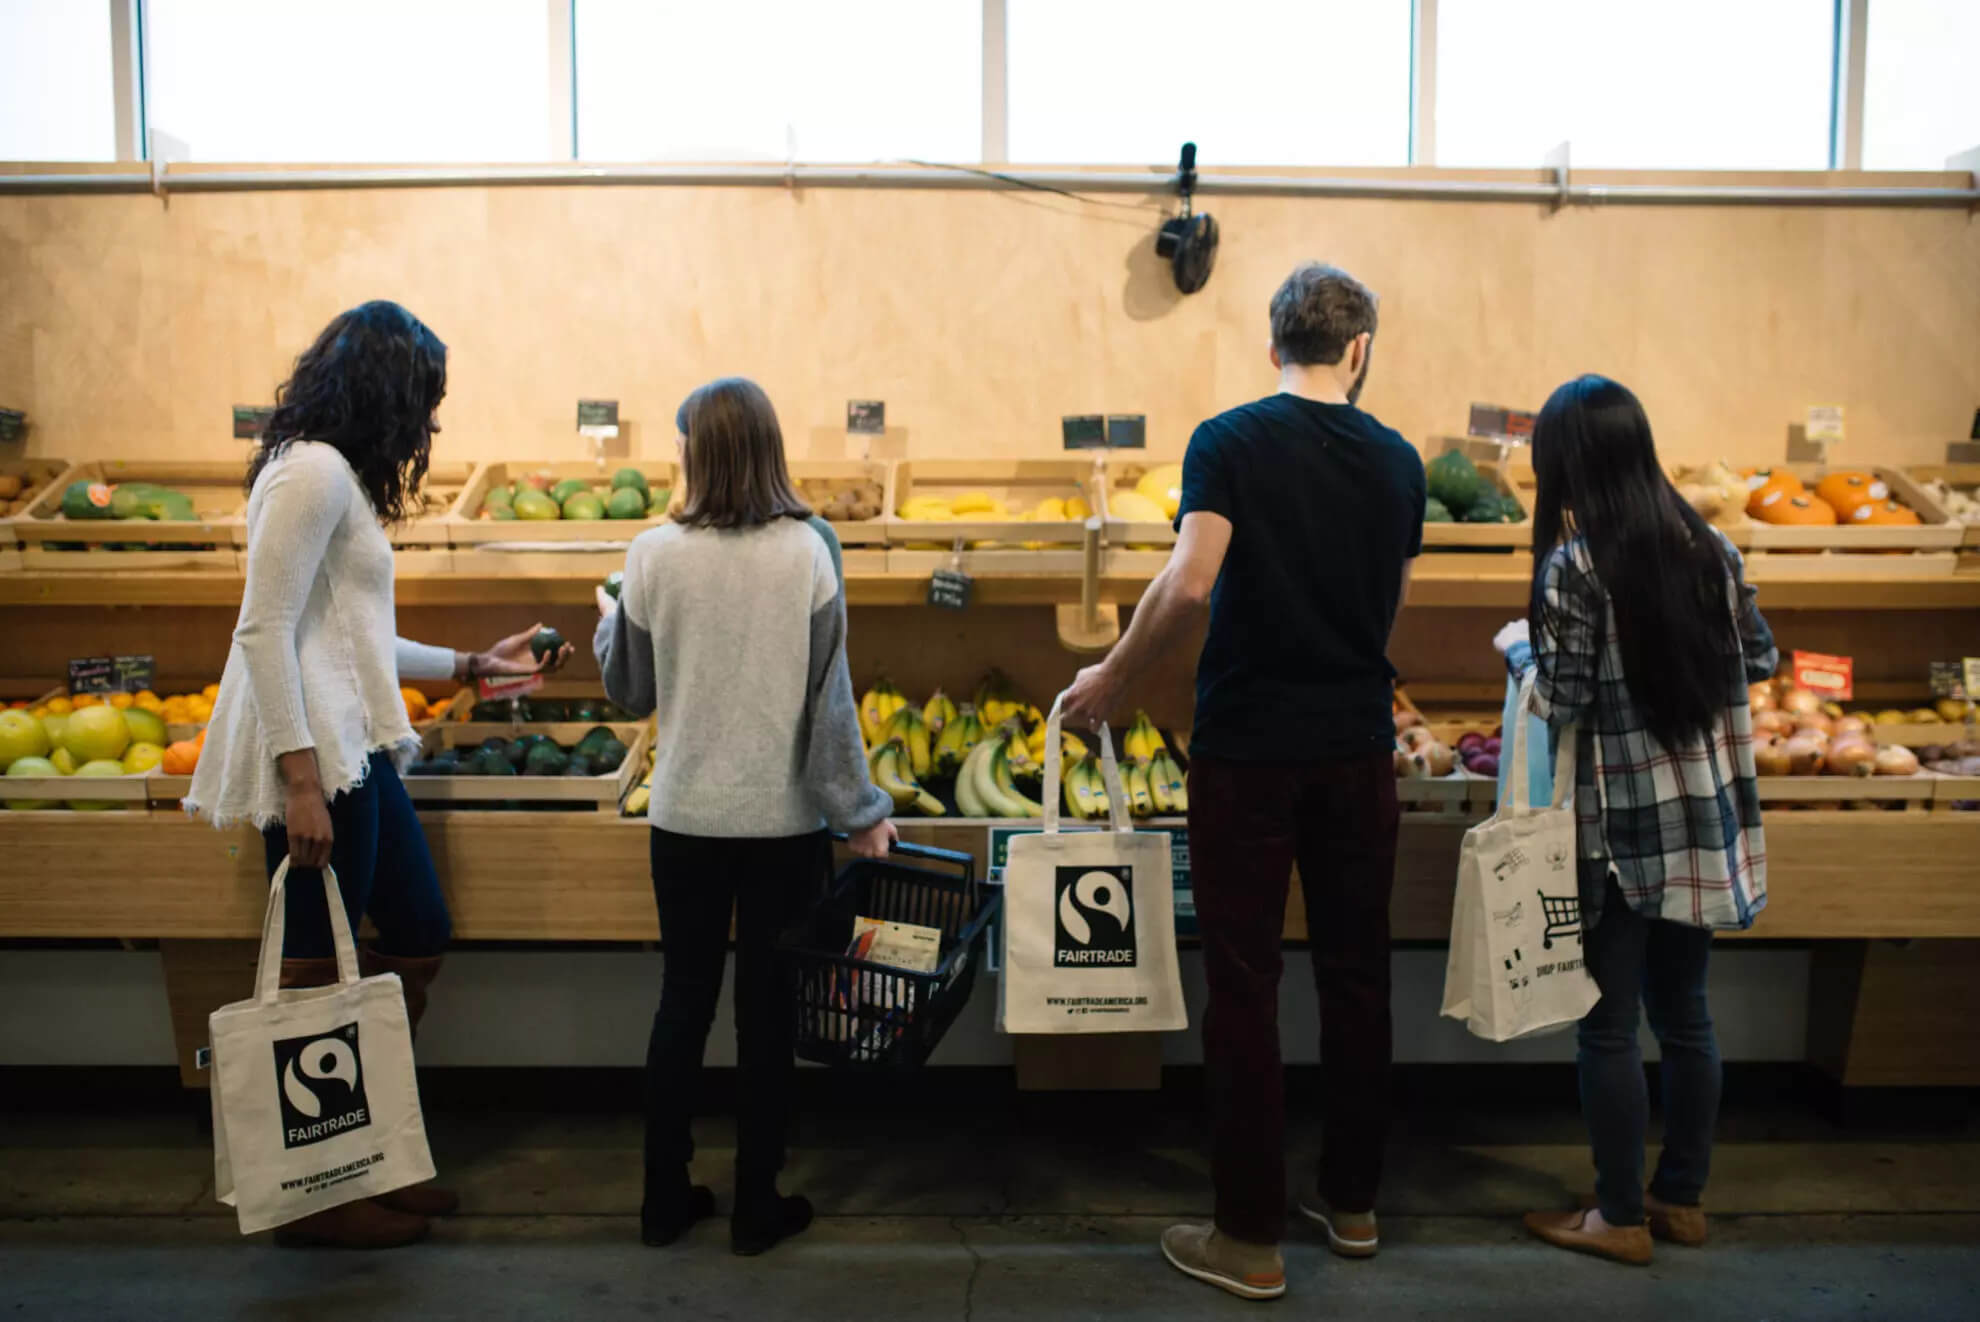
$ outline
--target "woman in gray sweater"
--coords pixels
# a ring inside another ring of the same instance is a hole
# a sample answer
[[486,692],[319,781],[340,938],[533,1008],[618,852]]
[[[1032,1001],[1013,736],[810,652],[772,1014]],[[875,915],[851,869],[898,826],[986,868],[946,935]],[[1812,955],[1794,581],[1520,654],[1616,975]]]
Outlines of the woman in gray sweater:
[[733,913],[737,959],[735,1006],[739,1065],[737,1175],[730,1241],[737,1254],[759,1253],[810,1224],[810,1203],[775,1189],[784,1157],[793,1067],[793,1011],[773,959],[776,937],[798,916],[832,864],[829,831],[844,831],[861,857],[885,857],[895,839],[889,797],[870,782],[844,648],[846,611],[834,540],[792,488],[775,411],[759,385],[730,377],[696,389],[679,412],[686,503],[669,524],[639,535],[629,550],[619,599],[599,593],[602,618],[593,644],[609,699],[632,712],[657,714],[656,759],[652,777],[650,859],[665,955],[662,991],[647,1054],[643,1241],[664,1246],[715,1209],[711,1191],[689,1183],[694,1088],[720,992]]

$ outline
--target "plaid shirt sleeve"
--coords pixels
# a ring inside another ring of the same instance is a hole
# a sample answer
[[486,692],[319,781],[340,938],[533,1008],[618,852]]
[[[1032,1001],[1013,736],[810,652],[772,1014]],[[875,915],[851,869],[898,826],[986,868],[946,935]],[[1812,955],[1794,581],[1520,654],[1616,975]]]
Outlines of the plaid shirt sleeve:
[[1770,627],[1757,606],[1757,590],[1743,578],[1743,557],[1728,541],[1727,548],[1732,564],[1734,584],[1737,595],[1736,610],[1746,677],[1750,683],[1759,683],[1772,677],[1779,666],[1779,652]]
[[1542,597],[1546,607],[1540,620],[1534,622],[1536,630],[1530,663],[1537,668],[1534,711],[1556,730],[1579,720],[1596,700],[1604,620],[1602,599],[1564,550],[1557,550],[1546,562],[1542,583]]

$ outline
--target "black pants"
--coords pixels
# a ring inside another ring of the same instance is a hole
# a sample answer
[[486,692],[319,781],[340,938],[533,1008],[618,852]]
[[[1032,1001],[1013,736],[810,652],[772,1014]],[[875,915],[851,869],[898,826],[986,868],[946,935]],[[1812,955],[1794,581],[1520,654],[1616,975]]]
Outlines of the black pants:
[[732,912],[736,947],[735,1010],[738,1056],[737,1186],[739,1198],[765,1193],[784,1163],[793,1071],[794,1000],[774,957],[775,941],[821,887],[831,862],[828,836],[823,832],[785,838],[714,838],[680,835],[655,828],[651,831],[650,857],[664,953],[663,989],[650,1036],[645,1075],[645,1171],[648,1208],[684,1193],[693,1147],[691,1124],[706,1041],[720,999]]
[[1281,948],[1291,868],[1298,861],[1319,1001],[1325,1085],[1319,1191],[1340,1212],[1367,1212],[1375,1202],[1388,1123],[1391,1040],[1389,915],[1399,818],[1391,754],[1387,752],[1335,763],[1247,764],[1198,756],[1189,771],[1189,835],[1209,1001],[1203,1025],[1211,1113],[1216,1226],[1236,1240],[1276,1244],[1283,1235],[1286,1207],[1284,1090],[1278,1021]]

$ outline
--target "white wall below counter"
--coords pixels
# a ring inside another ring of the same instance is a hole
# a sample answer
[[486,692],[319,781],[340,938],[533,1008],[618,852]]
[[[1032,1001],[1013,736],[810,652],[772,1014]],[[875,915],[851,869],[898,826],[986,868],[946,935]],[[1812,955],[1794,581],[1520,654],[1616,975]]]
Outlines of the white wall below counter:
[[[653,952],[607,950],[580,952],[467,951],[451,956],[437,984],[419,1044],[419,1062],[428,1066],[530,1067],[639,1065],[657,998],[663,957]],[[171,1065],[175,1060],[160,957],[154,952],[12,949],[0,954],[0,1066]],[[1806,949],[1720,948],[1712,966],[1711,992],[1722,1052],[1727,1060],[1780,1062],[1804,1058],[1810,955]],[[1395,1059],[1410,1063],[1558,1062],[1574,1058],[1572,1032],[1502,1046],[1475,1040],[1456,1022],[1438,1018],[1445,955],[1441,950],[1409,950],[1395,953]],[[994,1028],[994,983],[980,977],[975,997],[933,1059],[936,1065],[997,1065],[1010,1063],[1010,1045]],[[1318,1023],[1307,953],[1289,952],[1281,996],[1281,1033],[1287,1063],[1311,1063],[1318,1059]],[[730,1000],[726,992],[709,1042],[708,1063],[724,1067],[735,1060]],[[1200,1024],[1204,993],[1199,954],[1186,950],[1182,965],[1193,1025]],[[1165,1060],[1173,1065],[1201,1062],[1200,1038],[1194,1028],[1165,1042]],[[1646,1053],[1656,1054],[1646,1028]]]

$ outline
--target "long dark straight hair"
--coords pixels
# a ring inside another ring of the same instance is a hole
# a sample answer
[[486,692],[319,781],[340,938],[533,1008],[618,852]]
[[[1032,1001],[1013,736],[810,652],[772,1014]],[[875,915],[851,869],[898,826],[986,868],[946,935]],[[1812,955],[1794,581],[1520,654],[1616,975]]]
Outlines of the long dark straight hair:
[[813,512],[792,486],[779,421],[767,394],[753,381],[739,376],[715,380],[694,390],[677,410],[677,422],[683,442],[684,507],[672,517],[675,523],[694,528],[750,528],[781,518],[807,519]]
[[404,306],[377,299],[337,315],[296,361],[291,378],[277,389],[275,410],[262,434],[245,479],[249,492],[268,463],[296,440],[323,442],[338,450],[349,463],[380,521],[389,524],[403,521],[427,472],[432,435],[439,430],[434,415],[447,390],[447,347]]
[[1614,616],[1625,682],[1647,730],[1668,750],[1709,731],[1729,701],[1739,644],[1729,586],[1734,566],[1720,538],[1677,492],[1659,465],[1648,419],[1635,394],[1611,379],[1587,374],[1557,388],[1543,407],[1534,428],[1532,455],[1538,489],[1533,519],[1534,559],[1530,614],[1538,633],[1546,630],[1543,578],[1547,558],[1564,539],[1581,537]]

